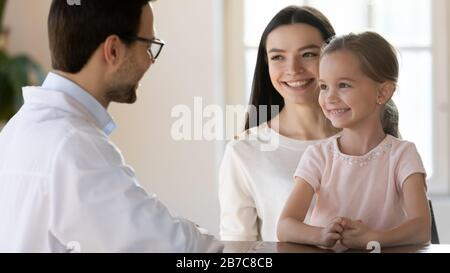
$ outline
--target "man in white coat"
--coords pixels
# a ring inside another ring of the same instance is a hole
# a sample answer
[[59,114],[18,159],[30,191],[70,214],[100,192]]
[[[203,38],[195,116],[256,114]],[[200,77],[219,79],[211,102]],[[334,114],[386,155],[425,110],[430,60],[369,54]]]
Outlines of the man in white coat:
[[48,19],[49,42],[54,72],[48,75],[41,87],[23,87],[24,105],[0,133],[0,252],[64,252],[70,250],[85,252],[219,252],[223,246],[212,236],[203,233],[190,221],[172,216],[164,205],[154,196],[149,196],[139,184],[132,169],[126,165],[119,150],[107,137],[116,127],[107,110],[109,102],[135,103],[138,83],[144,74],[157,58],[164,43],[155,37],[152,8],[148,0],[109,0],[81,1],[79,5],[71,5],[65,0],[53,0]]

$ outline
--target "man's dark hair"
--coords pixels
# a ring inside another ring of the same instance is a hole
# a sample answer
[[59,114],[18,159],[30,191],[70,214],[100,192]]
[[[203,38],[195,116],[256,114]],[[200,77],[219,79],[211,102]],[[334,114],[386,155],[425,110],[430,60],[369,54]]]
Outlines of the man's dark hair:
[[53,0],[51,6],[48,18],[48,28],[49,42],[53,69],[71,73],[77,73],[83,68],[99,45],[105,41],[108,36],[113,35],[117,35],[123,39],[124,43],[128,44],[132,42],[123,38],[135,36],[139,30],[141,14],[143,6],[153,0],[81,0],[79,5],[70,5],[67,0]]

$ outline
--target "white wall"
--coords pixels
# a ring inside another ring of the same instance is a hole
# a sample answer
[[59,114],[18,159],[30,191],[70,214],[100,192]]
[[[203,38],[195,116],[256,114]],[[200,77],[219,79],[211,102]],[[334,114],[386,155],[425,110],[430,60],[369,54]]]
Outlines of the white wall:
[[215,16],[215,1],[207,0],[163,0],[154,3],[157,34],[166,44],[157,62],[151,67],[140,88],[138,102],[134,105],[113,105],[110,109],[119,126],[112,138],[120,147],[129,163],[135,168],[139,179],[146,189],[157,194],[162,201],[173,211],[194,221],[217,235],[219,227],[219,208],[217,196],[216,149],[218,143],[202,141],[174,141],[171,136],[171,126],[176,119],[170,116],[172,108],[178,104],[184,104],[192,108],[195,96],[203,98],[203,104],[221,104],[220,87],[216,82],[219,78],[217,68],[219,60],[214,56],[217,45],[214,40],[216,36],[212,26],[219,17]]
[[14,54],[21,53],[26,53],[36,60],[47,70],[51,68],[50,53],[48,48],[47,19],[51,0],[41,0],[37,1],[23,0],[9,0],[6,7],[4,22],[5,26],[10,28],[9,51]]

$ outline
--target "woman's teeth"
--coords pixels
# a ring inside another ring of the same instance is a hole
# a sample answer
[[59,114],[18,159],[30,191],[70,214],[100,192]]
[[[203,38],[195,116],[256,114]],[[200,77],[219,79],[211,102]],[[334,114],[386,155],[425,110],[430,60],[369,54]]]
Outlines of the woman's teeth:
[[289,82],[285,82],[289,87],[296,88],[303,87],[307,85],[311,80],[303,80],[301,81],[295,81]]

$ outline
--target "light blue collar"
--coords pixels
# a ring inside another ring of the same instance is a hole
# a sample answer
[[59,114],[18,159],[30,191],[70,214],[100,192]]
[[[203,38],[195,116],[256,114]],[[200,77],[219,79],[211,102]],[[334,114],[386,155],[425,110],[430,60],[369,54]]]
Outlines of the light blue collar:
[[52,72],[50,72],[43,83],[41,88],[57,91],[64,93],[68,95],[74,99],[89,111],[89,112],[95,119],[98,123],[105,134],[109,135],[113,132],[116,127],[116,125],[109,114],[103,106],[90,94],[78,85],[62,76]]

